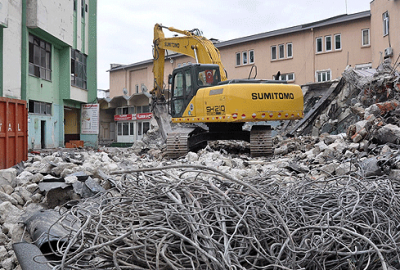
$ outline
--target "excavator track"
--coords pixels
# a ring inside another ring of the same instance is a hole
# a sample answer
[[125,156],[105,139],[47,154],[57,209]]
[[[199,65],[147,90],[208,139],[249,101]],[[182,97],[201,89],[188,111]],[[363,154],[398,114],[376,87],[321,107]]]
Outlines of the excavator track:
[[271,127],[269,126],[253,126],[251,131],[250,134],[250,152],[252,157],[256,157],[272,155],[273,153],[273,146],[271,132]]
[[187,132],[173,132],[168,134],[166,143],[167,145],[167,153],[166,153],[169,158],[177,158],[183,156],[187,154],[189,150],[188,145],[189,133]]
[[[204,148],[207,142],[201,135],[205,133],[205,129],[198,127],[182,127],[177,129],[176,129],[169,133],[168,134],[166,142],[167,146],[167,151],[166,153],[168,157],[173,158],[177,158],[185,155],[190,151],[197,150],[200,148]],[[200,135],[200,137],[195,135]]]

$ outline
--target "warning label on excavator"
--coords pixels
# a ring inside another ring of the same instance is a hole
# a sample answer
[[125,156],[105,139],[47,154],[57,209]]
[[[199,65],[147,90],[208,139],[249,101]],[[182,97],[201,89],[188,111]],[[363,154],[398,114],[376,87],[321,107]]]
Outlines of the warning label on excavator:
[[252,93],[252,98],[253,100],[262,99],[294,99],[294,94],[292,93],[273,93],[269,92],[271,93]]

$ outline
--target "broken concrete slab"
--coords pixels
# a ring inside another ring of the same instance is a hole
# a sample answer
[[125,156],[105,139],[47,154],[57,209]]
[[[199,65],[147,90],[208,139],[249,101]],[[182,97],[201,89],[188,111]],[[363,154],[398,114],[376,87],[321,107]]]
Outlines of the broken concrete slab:
[[0,170],[0,185],[10,185],[14,188],[15,188],[17,184],[15,180],[17,176],[17,169],[13,168],[8,168],[10,169],[4,169]]
[[361,168],[361,173],[366,176],[364,177],[375,176],[379,176],[383,175],[383,172],[381,168],[378,163],[378,159],[376,157],[372,157],[361,162],[360,166]]
[[17,206],[18,205],[18,201],[13,197],[12,196],[0,191],[0,200],[4,202],[9,202],[13,205]]
[[324,94],[318,101],[309,111],[304,117],[304,118],[297,123],[292,129],[292,130],[288,132],[288,135],[292,136],[296,134],[297,130],[303,130],[305,129],[314,122],[315,118],[320,115],[321,112],[331,103],[341,90],[345,82],[346,81],[342,78],[339,82],[334,82]]
[[388,124],[378,129],[377,133],[375,136],[379,143],[383,144],[388,143],[400,144],[400,127],[392,124]]

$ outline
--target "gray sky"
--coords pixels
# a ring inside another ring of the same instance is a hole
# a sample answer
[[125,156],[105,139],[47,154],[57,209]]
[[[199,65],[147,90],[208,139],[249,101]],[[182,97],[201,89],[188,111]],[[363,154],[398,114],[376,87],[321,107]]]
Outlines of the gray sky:
[[[323,19],[346,13],[346,3],[348,15],[370,9],[370,0],[256,0],[202,0],[198,1],[186,0],[171,0],[167,1],[155,0],[98,0],[98,89],[109,89],[109,75],[108,71],[111,63],[128,64],[147,60],[152,58],[152,52],[153,28],[156,23],[184,30],[190,30],[198,27],[206,38],[215,38],[223,41],[298,25]],[[171,36],[170,31],[165,31],[166,36]]]

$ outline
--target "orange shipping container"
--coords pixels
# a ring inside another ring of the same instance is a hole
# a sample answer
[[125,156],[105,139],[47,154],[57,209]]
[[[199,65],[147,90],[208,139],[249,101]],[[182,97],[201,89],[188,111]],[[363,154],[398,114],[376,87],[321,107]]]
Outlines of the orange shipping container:
[[0,169],[3,169],[11,167],[20,162],[27,160],[28,150],[28,123],[28,116],[27,112],[26,101],[0,97]]

